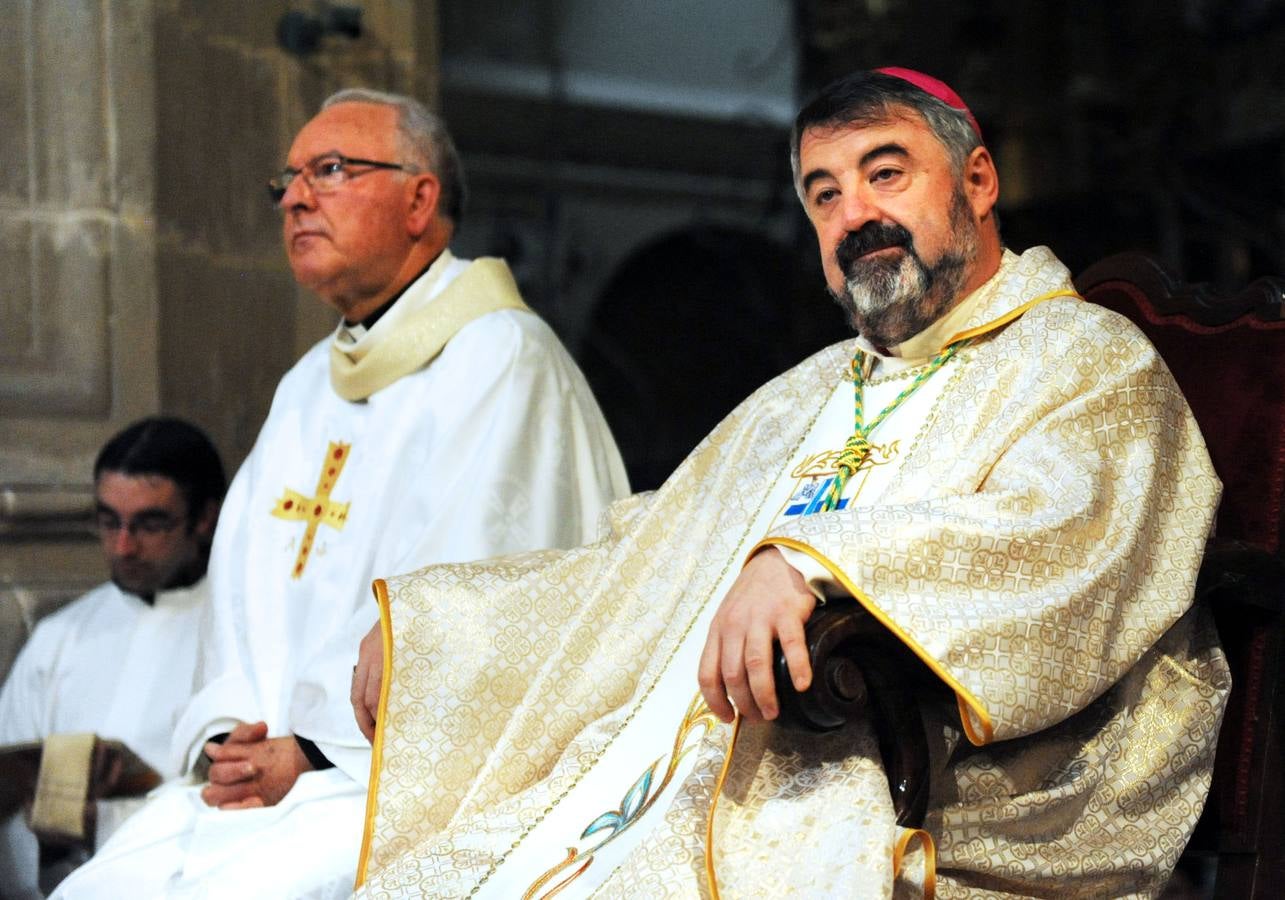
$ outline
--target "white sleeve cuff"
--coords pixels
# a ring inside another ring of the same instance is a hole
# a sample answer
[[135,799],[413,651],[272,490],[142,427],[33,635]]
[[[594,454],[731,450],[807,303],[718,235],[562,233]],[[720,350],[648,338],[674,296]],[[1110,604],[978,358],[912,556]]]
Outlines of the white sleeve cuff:
[[819,605],[824,605],[828,596],[832,596],[841,589],[828,569],[808,554],[786,546],[774,545],[788,564],[801,574],[808,587],[815,595]]

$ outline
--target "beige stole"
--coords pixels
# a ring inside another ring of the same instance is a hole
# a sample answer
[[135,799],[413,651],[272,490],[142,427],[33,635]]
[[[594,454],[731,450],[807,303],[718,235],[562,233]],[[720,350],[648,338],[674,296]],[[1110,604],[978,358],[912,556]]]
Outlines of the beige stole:
[[[398,324],[362,354],[346,351],[336,344],[331,345],[331,385],[339,396],[350,401],[360,401],[430,363],[458,331],[470,322],[488,313],[505,309],[530,310],[521,298],[515,281],[506,263],[499,258],[478,258],[428,303],[408,312]],[[411,290],[431,291],[453,259],[445,250],[439,259]]]

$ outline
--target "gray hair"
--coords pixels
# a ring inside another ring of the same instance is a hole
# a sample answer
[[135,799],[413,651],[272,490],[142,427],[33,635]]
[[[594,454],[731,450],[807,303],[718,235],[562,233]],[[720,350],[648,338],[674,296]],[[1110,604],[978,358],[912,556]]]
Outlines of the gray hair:
[[397,124],[399,148],[415,166],[436,176],[441,186],[439,209],[457,228],[460,223],[466,196],[466,186],[460,158],[443,120],[431,112],[419,101],[407,96],[364,88],[348,88],[336,92],[323,101],[321,109],[348,102],[375,104],[393,107],[398,113]]
[[810,128],[856,127],[886,123],[908,111],[919,114],[946,151],[956,177],[961,176],[968,155],[983,142],[965,114],[901,78],[873,71],[858,71],[832,82],[801,110],[796,118],[790,141],[790,158],[796,192],[803,201],[800,149],[802,134]]

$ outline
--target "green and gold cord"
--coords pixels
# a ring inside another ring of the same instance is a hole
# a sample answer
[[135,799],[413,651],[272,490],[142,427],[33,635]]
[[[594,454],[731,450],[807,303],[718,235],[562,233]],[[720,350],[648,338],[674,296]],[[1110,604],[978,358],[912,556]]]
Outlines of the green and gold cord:
[[836,475],[827,496],[817,511],[825,512],[836,509],[848,480],[855,474],[873,449],[868,437],[893,411],[938,370],[960,349],[970,343],[971,339],[965,339],[951,344],[942,350],[868,425],[864,423],[863,396],[865,353],[859,349],[855,352],[850,366],[854,391],[854,432],[847,440],[836,462]]

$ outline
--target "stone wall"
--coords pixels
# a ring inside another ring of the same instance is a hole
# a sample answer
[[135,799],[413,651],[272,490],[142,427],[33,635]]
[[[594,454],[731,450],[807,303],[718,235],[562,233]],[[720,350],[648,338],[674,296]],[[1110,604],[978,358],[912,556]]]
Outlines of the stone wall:
[[90,501],[89,468],[97,447],[114,426],[159,408],[157,306],[155,273],[154,162],[155,131],[151,5],[147,2],[14,0],[6,5],[7,24],[0,32],[0,154],[0,327],[0,632],[0,655],[13,651],[36,615],[101,578],[102,563],[87,528]]
[[292,134],[335,88],[357,85],[414,93],[432,104],[436,98],[436,6],[431,2],[372,0],[362,3],[364,33],[358,40],[327,36],[316,54],[297,58],[276,46],[276,25],[289,10],[313,11],[315,4],[277,0],[212,4],[195,0],[9,0],[0,37],[0,307],[0,678],[35,618],[104,577],[105,569],[91,530],[93,457],[107,436],[143,414],[184,415],[210,432],[232,472],[249,450],[281,374],[333,321],[323,305],[294,287],[280,246],[278,218],[267,200],[264,181],[282,165]]

